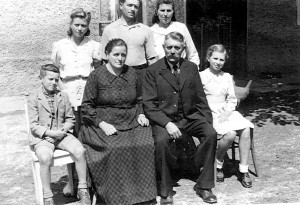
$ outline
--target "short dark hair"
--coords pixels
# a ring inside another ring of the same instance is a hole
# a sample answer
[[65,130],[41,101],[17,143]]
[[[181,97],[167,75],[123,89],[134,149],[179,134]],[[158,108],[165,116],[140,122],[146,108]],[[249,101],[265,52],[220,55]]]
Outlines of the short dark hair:
[[46,65],[42,65],[40,69],[40,77],[42,78],[46,76],[46,72],[49,71],[60,74],[60,71],[58,67],[57,67],[53,64],[44,64]]
[[[73,10],[72,9],[70,16],[70,24],[72,24],[74,19],[77,18],[81,18],[86,20],[88,25],[89,25],[91,18],[91,13],[89,12],[84,11],[82,8],[77,8]],[[68,31],[67,30],[67,35],[71,37],[72,35],[72,30],[70,27]],[[88,27],[86,34],[85,32],[85,36],[89,36],[90,34],[90,30]]]
[[174,11],[171,21],[176,21],[175,12],[175,6],[173,0],[157,0],[156,2],[156,6],[155,13],[152,19],[152,23],[155,24],[155,23],[159,23],[159,19],[157,13],[158,10],[160,5],[163,4],[171,4],[172,6],[173,11]]
[[105,47],[105,53],[107,54],[111,53],[112,49],[117,46],[125,46],[127,52],[128,48],[127,50],[127,45],[124,40],[123,40],[119,38],[113,38],[115,39],[111,39],[107,44]]

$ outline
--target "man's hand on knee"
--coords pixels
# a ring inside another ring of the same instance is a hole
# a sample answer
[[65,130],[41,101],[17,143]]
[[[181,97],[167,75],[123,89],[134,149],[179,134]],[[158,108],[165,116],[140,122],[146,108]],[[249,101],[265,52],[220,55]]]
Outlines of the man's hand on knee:
[[173,123],[171,122],[169,122],[165,127],[167,131],[171,137],[172,138],[174,139],[178,139],[182,134],[178,127]]

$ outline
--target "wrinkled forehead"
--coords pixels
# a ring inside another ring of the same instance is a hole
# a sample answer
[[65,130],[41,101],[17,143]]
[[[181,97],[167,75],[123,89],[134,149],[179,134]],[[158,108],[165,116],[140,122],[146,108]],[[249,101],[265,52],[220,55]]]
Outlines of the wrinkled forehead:
[[168,47],[172,47],[177,46],[184,47],[185,43],[182,41],[178,39],[168,38],[167,37],[164,41],[164,46]]

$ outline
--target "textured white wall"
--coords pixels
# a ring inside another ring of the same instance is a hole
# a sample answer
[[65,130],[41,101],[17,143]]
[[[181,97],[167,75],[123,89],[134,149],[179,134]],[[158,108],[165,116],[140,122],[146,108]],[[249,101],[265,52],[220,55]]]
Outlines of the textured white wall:
[[[0,97],[7,96],[16,96],[25,95],[35,90],[39,83],[37,76],[39,68],[42,64],[49,63],[53,41],[54,42],[66,37],[66,33],[69,27],[69,15],[71,10],[79,6],[92,13],[92,19],[90,24],[91,36],[94,40],[99,41],[98,31],[99,13],[99,0],[62,0],[64,1],[54,0],[0,0],[0,13],[2,29],[0,31],[1,40],[0,43],[0,78],[2,79],[0,82]],[[101,18],[106,18],[108,5],[105,0],[101,0],[102,11],[107,11],[102,13]]]
[[[53,43],[58,40],[67,37],[66,33],[69,27],[69,15],[71,10],[75,8],[81,7],[92,13],[92,19],[90,24],[91,38],[97,41],[102,39],[98,34],[98,21],[109,21],[110,11],[110,4],[111,0],[0,0],[0,14],[1,24],[0,35],[1,39],[0,44],[0,97],[17,96],[23,96],[35,91],[40,84],[38,77],[38,73],[40,66],[46,63],[50,63],[50,57]],[[154,0],[147,0],[147,4],[148,22],[151,22],[154,9]],[[177,8],[177,19],[183,21],[183,11],[182,0],[176,0]]]

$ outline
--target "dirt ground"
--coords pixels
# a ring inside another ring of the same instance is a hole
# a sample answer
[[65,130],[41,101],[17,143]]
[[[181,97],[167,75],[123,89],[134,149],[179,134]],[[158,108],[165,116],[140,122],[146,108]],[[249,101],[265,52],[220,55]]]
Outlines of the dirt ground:
[[[237,162],[233,163],[227,163],[225,171],[226,177],[224,183],[217,183],[213,191],[218,196],[218,204],[224,205],[239,204],[259,204],[282,203],[293,203],[300,202],[300,120],[300,95],[299,90],[291,90],[290,91],[259,93],[253,93],[244,101],[240,104],[239,111],[242,113],[256,125],[254,133],[256,153],[258,159],[259,173],[259,178],[252,175],[253,183],[253,188],[249,189],[243,188],[236,178],[235,173]],[[13,205],[22,204],[27,205],[34,204],[34,188],[32,175],[30,165],[30,158],[26,132],[24,111],[13,111],[6,113],[0,113],[0,171],[1,175],[0,180],[0,205]],[[177,183],[177,186],[174,188],[177,193],[174,197],[176,205],[185,205],[204,204],[200,198],[196,196],[192,188],[194,184],[193,180],[181,178]],[[66,198],[62,196],[62,190],[67,180],[66,173],[66,167],[56,167],[52,169],[52,186],[54,190],[56,204],[79,204],[76,198]],[[251,158],[250,159],[250,170],[254,170]]]

